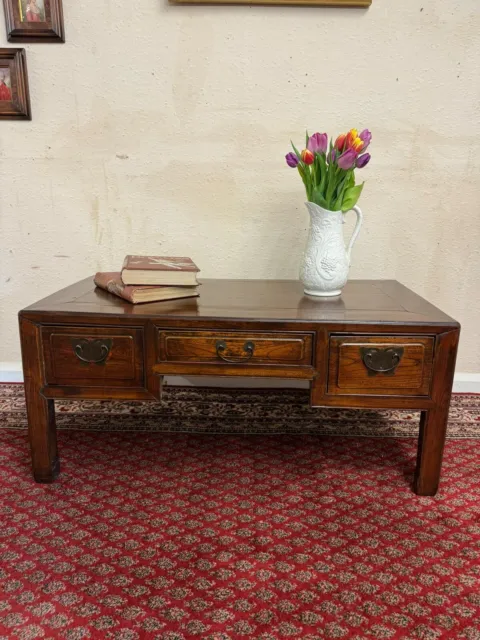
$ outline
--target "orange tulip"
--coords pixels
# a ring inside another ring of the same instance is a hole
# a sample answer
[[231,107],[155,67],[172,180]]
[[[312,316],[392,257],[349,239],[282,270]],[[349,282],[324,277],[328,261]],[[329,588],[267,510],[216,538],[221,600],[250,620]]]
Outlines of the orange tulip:
[[353,143],[358,137],[358,132],[356,129],[352,129],[347,133],[346,138],[346,147],[348,148],[352,148]]
[[301,153],[301,158],[304,163],[308,165],[309,165],[313,164],[314,160],[314,155],[310,150],[306,149],[304,149]]
[[350,148],[356,151],[357,152],[361,152],[363,148],[364,144],[363,140],[359,137],[356,137],[351,143]]
[[337,138],[335,142],[335,146],[339,151],[343,151],[343,150],[347,136],[347,134],[340,134]]

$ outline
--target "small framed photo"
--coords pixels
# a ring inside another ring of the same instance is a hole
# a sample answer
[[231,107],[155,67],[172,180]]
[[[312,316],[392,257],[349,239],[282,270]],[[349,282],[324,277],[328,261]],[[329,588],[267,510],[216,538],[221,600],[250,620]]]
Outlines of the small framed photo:
[[3,0],[4,6],[8,42],[37,42],[41,41],[54,42],[65,42],[62,0]]
[[31,113],[27,71],[25,50],[22,48],[0,48],[0,119],[22,119],[31,120]]

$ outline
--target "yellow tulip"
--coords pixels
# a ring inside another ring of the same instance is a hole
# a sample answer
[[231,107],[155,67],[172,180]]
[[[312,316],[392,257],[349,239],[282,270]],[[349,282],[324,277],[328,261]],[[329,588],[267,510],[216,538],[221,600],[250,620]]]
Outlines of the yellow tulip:
[[350,148],[354,149],[356,152],[360,152],[363,148],[364,144],[363,140],[359,137],[356,137],[352,142]]
[[346,147],[351,149],[354,142],[358,137],[358,130],[354,129],[351,129],[348,133],[346,137]]

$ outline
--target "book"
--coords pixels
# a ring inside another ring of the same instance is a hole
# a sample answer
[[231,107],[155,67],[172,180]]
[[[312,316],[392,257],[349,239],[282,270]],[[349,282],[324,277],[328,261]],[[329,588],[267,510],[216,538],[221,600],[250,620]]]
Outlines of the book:
[[126,255],[122,269],[121,276],[124,283],[130,285],[176,285],[193,286],[198,284],[197,279],[198,268],[189,257],[180,257],[144,256]]
[[199,296],[199,294],[196,286],[158,286],[142,285],[138,286],[126,285],[122,280],[120,272],[98,272],[93,279],[96,286],[113,294],[133,304],[169,300]]

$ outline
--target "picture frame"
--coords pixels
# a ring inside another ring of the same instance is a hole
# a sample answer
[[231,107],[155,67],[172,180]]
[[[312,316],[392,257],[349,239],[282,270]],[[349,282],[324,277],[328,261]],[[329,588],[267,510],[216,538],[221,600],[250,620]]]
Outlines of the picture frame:
[[318,7],[322,6],[327,7],[350,7],[365,8],[371,6],[372,0],[169,0],[173,4],[186,4],[193,5],[197,4],[220,5],[278,5],[301,6]]
[[0,119],[31,120],[31,113],[27,70],[25,49],[21,48],[0,48]]
[[62,0],[3,0],[4,4],[7,38],[9,42],[65,42]]

